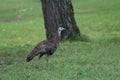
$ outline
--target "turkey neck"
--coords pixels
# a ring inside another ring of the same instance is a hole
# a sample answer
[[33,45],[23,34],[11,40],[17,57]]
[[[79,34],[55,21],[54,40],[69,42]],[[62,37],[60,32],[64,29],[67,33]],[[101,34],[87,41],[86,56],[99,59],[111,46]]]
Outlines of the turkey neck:
[[54,36],[56,37],[50,39],[49,41],[57,45],[59,44],[60,38],[58,36]]
[[57,31],[57,35],[54,36],[56,37],[53,37],[50,41],[57,45],[58,45],[60,41],[61,35],[61,30],[59,31],[58,29]]

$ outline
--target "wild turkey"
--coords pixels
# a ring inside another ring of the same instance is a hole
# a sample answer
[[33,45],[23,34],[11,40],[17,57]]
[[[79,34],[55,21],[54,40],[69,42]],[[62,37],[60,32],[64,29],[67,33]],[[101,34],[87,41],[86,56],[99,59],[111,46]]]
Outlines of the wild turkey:
[[31,61],[35,56],[39,55],[39,59],[44,55],[46,55],[46,64],[48,64],[48,62],[49,56],[50,56],[56,51],[59,41],[59,39],[61,35],[61,31],[62,31],[66,28],[60,27],[58,29],[58,38],[57,36],[49,40],[45,40],[39,43],[28,55],[26,59],[27,62]]

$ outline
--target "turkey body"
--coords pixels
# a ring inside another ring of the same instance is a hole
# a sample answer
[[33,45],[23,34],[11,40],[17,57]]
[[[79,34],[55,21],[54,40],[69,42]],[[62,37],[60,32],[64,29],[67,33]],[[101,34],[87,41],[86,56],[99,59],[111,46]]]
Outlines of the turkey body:
[[39,59],[40,58],[44,55],[47,55],[47,57],[52,55],[56,50],[58,45],[58,43],[52,40],[45,40],[41,42],[30,52],[30,53],[27,57],[26,61],[28,62],[32,60],[35,56],[39,55]]

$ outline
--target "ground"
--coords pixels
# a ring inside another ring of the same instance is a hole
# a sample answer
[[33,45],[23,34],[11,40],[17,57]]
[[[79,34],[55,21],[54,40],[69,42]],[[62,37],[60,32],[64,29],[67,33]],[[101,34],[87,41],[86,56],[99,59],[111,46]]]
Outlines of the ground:
[[[120,4],[120,0],[73,0],[74,11],[75,13],[75,18],[78,25],[84,38],[87,38],[88,40],[84,42],[78,41],[69,41],[60,43],[60,45],[57,50],[54,54],[50,59],[48,67],[46,67],[45,61],[45,57],[43,57],[40,62],[37,57],[32,61],[28,64],[25,60],[27,55],[33,48],[37,43],[45,39],[46,39],[42,11],[41,7],[40,0],[0,0],[0,80],[120,80],[120,45]],[[39,66],[38,68],[34,68],[37,63]]]

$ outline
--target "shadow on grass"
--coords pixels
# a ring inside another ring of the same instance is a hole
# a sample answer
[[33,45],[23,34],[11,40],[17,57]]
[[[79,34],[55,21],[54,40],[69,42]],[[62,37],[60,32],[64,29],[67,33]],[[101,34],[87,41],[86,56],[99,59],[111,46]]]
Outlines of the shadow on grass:
[[[81,36],[77,36],[77,35],[72,38],[67,40],[68,41],[72,42],[73,41],[77,41],[86,42],[90,42],[91,41],[89,37],[90,36],[84,35],[86,34],[81,34]],[[65,42],[66,40],[67,39],[62,39],[62,42]]]
[[29,53],[32,46],[33,45],[26,45],[24,46],[11,46],[7,47],[9,46],[3,47],[1,47],[0,50],[0,66],[3,67],[4,67],[17,64],[25,62],[26,57],[28,53]]

